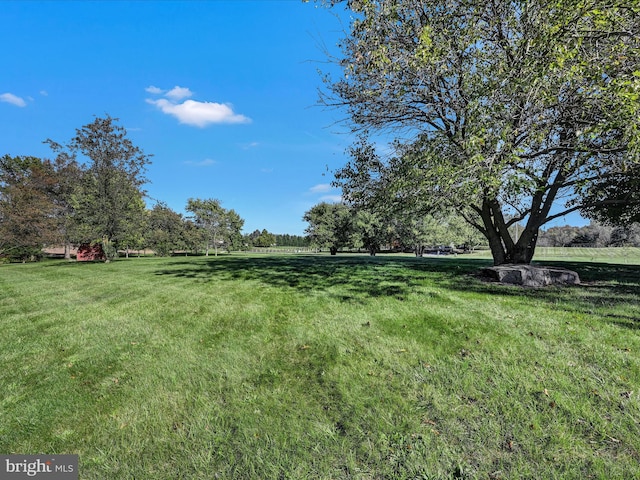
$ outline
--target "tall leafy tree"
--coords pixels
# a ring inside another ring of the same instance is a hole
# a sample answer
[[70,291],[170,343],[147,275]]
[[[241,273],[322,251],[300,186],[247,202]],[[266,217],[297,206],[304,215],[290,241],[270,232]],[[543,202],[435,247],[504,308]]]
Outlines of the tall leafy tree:
[[[385,189],[393,202],[426,209],[454,207],[487,238],[495,264],[531,262],[541,225],[570,212],[585,209],[600,197],[589,195],[595,184],[623,184],[637,164],[640,141],[640,71],[638,64],[640,49],[640,5],[629,1],[557,0],[552,2],[479,0],[355,0],[347,3],[355,12],[349,34],[342,40],[341,79],[329,78],[324,104],[346,108],[352,128],[366,137],[378,132],[394,137],[395,154],[383,159],[366,139],[354,147],[352,161],[336,175],[348,201],[365,202],[371,190]],[[509,227],[521,222],[517,240]],[[617,186],[610,198],[616,198]]]
[[146,240],[147,245],[159,256],[167,256],[176,250],[184,247],[186,243],[184,237],[184,220],[181,215],[169,208],[166,204],[159,202],[148,213]]
[[187,248],[197,255],[199,251],[205,244],[205,231],[197,225],[192,219],[187,218],[183,218],[183,239]]
[[331,255],[336,255],[341,248],[350,244],[353,227],[353,220],[351,212],[348,206],[342,203],[333,203],[321,202],[313,207],[303,215],[303,220],[310,224],[305,231],[312,244],[321,248],[329,248]]
[[54,169],[51,163],[35,157],[23,156],[13,157],[6,155],[0,158],[0,254],[24,261],[38,257],[44,245],[55,242],[60,238],[56,218],[56,207],[54,196],[56,178]]
[[230,251],[235,248],[239,248],[241,243],[242,238],[241,231],[244,221],[234,210],[225,210],[218,199],[198,199],[190,198],[187,203],[186,210],[193,214],[193,218],[196,225],[202,229],[205,246],[206,256],[209,256],[210,248],[213,246],[216,257],[220,248],[225,247]]
[[66,259],[71,259],[71,248],[72,244],[77,242],[78,225],[75,218],[74,201],[75,195],[80,191],[82,176],[82,170],[74,158],[70,158],[64,155],[58,155],[52,163],[54,170],[55,181],[53,183],[53,199],[55,206],[55,217],[57,221],[59,235],[58,242],[64,244],[64,255]]
[[353,217],[351,243],[359,248],[361,246],[365,248],[372,257],[380,250],[382,245],[387,244],[394,240],[395,232],[391,222],[381,215],[368,210],[353,210]]
[[242,229],[244,225],[244,221],[236,211],[232,209],[226,211],[226,229],[224,237],[225,246],[228,252],[236,251],[242,249]]
[[225,212],[218,199],[198,199],[190,198],[187,203],[186,210],[192,214],[195,224],[202,229],[204,236],[205,248],[206,256],[209,256],[210,246],[214,247],[215,256],[218,256],[218,249],[223,242],[224,231],[226,227]]
[[100,240],[109,258],[115,256],[124,239],[131,236],[131,226],[140,223],[140,217],[145,214],[143,198],[144,194],[142,187],[147,180],[144,175],[151,158],[131,142],[124,128],[116,124],[117,120],[107,115],[105,118],[97,118],[92,122],[76,130],[76,134],[66,146],[47,139],[51,148],[61,156],[80,160],[83,170],[80,186],[73,199],[76,220],[79,227],[78,235],[85,241]]
[[270,247],[276,243],[276,239],[274,235],[269,232],[265,229],[261,231],[257,230],[253,232],[249,236],[252,242],[253,246],[258,247]]

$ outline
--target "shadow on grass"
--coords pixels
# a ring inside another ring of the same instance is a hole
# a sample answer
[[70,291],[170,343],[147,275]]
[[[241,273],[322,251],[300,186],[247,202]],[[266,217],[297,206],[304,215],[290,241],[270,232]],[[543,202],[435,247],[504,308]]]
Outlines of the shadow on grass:
[[480,269],[490,264],[490,260],[459,257],[435,258],[431,257],[419,258],[380,256],[376,257],[356,256],[300,256],[225,256],[212,259],[192,261],[172,261],[166,269],[155,272],[159,275],[165,275],[205,282],[217,280],[239,280],[256,281],[278,287],[295,289],[309,294],[320,291],[346,302],[363,302],[368,297],[391,297],[401,301],[418,286],[427,284],[447,288],[454,291],[471,292],[487,295],[514,296],[544,301],[561,310],[580,313],[597,314],[628,328],[640,329],[640,311],[634,309],[640,295],[640,266],[584,262],[571,262],[549,261],[544,264],[568,268],[578,272],[583,282],[581,286],[563,287],[550,287],[537,289],[508,286],[483,281],[476,275]]
[[[615,324],[632,329],[640,329],[640,266],[589,262],[547,261],[539,263],[577,271],[581,280],[581,285],[572,286],[536,288],[523,288],[482,281],[471,282],[462,289],[466,291],[473,291],[480,294],[514,296],[545,301],[556,309],[568,312],[600,316]],[[453,289],[459,289],[456,283],[447,285]]]
[[410,257],[372,257],[348,255],[332,257],[299,255],[301,256],[265,256],[261,257],[227,256],[201,262],[185,261],[170,262],[170,267],[157,272],[158,275],[167,275],[203,281],[220,280],[253,280],[279,287],[292,288],[309,293],[317,291],[329,291],[345,300],[356,300],[365,297],[393,297],[401,301],[418,285],[429,279],[435,281],[439,278],[447,278],[453,282],[458,278],[466,277],[470,273],[485,265],[486,261],[450,262],[427,259],[414,259]]

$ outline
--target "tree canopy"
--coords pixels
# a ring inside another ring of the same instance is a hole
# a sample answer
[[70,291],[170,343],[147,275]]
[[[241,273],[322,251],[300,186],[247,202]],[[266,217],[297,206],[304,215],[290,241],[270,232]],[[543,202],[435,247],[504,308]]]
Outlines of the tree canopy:
[[[108,261],[124,250],[128,256],[131,249],[138,250],[150,247],[158,255],[169,255],[185,249],[197,253],[200,249],[225,248],[230,251],[242,248],[243,238],[241,232],[244,221],[235,210],[223,208],[217,199],[189,199],[185,209],[193,214],[193,219],[185,218],[160,201],[149,211],[146,206],[143,186],[147,181],[144,174],[151,158],[128,139],[124,128],[116,124],[117,120],[107,115],[77,129],[74,137],[64,145],[49,139],[45,141],[57,155],[54,160],[25,156],[14,157],[7,155],[0,157],[0,258],[12,260],[35,260],[42,256],[44,247],[65,245],[65,257],[70,258],[71,246],[86,243],[100,243]],[[275,244],[275,237],[264,230],[267,244]]]
[[331,255],[337,254],[338,250],[350,244],[352,229],[352,216],[351,212],[347,206],[341,203],[335,203],[321,202],[313,207],[304,214],[303,218],[309,225],[305,231],[310,239],[312,244],[320,248],[329,248]]
[[24,260],[39,254],[43,244],[54,242],[57,238],[56,207],[54,199],[54,169],[50,162],[46,162],[34,157],[13,157],[6,155],[0,158],[0,254]]
[[[640,70],[638,66],[640,39],[640,6],[633,2],[613,1],[558,0],[553,2],[477,0],[462,1],[438,0],[355,0],[348,3],[355,14],[350,31],[342,42],[341,79],[328,78],[328,90],[321,99],[324,104],[346,109],[352,129],[363,137],[352,150],[352,161],[335,175],[347,201],[365,204],[382,191],[390,203],[420,211],[454,207],[487,238],[495,263],[530,263],[540,227],[558,216],[602,204],[602,196],[593,195],[595,185],[624,184],[637,169],[640,140]],[[393,138],[393,154],[385,158],[377,153],[374,134]],[[619,189],[604,194],[611,204],[625,205],[629,198],[616,197]],[[508,228],[520,221],[524,225],[516,240]]]
[[219,248],[226,246],[228,251],[234,248],[239,248],[242,237],[241,232],[244,221],[236,211],[224,209],[218,199],[198,199],[190,198],[187,203],[186,210],[193,214],[194,223],[203,229],[206,254],[208,257],[210,248],[212,246],[217,257]]
[[103,118],[97,117],[94,121],[76,130],[76,136],[64,146],[52,140],[46,140],[60,159],[70,159],[77,160],[79,155],[84,166],[78,188],[72,198],[75,219],[80,228],[77,232],[78,239],[87,242],[100,240],[108,257],[113,257],[123,242],[133,236],[132,228],[141,225],[141,219],[145,210],[143,185],[147,181],[144,174],[151,158],[128,139],[124,128],[116,124],[117,119],[107,116]]

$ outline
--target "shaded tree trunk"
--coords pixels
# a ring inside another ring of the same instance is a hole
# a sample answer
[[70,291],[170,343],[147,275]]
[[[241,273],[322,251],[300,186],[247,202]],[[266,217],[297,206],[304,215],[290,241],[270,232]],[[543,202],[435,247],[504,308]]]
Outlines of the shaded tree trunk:
[[336,255],[338,250],[337,247],[333,246],[331,246],[330,249],[330,255]]
[[508,229],[510,224],[505,220],[498,202],[494,200],[485,200],[479,212],[483,222],[482,234],[487,238],[493,259],[494,265],[513,264],[530,264],[534,255],[540,228],[546,215],[530,215],[526,225],[518,239],[514,241]]

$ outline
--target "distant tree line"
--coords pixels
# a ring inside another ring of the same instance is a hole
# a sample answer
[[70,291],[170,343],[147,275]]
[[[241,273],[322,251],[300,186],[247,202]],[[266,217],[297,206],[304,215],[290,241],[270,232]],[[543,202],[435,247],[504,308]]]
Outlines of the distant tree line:
[[303,218],[308,224],[306,232],[312,245],[318,248],[328,250],[333,256],[343,249],[367,251],[371,256],[383,250],[412,251],[419,257],[427,250],[439,251],[453,247],[465,250],[471,250],[486,243],[482,235],[461,217],[452,213],[417,216],[410,213],[387,212],[383,213],[362,209],[342,203],[331,203],[323,202],[316,205],[304,214]]
[[247,248],[258,247],[256,248],[277,247],[290,247],[305,248],[310,246],[310,239],[304,236],[285,234],[274,234],[269,232],[265,229],[261,230],[256,230],[244,236],[244,244]]
[[538,243],[539,246],[554,247],[591,247],[595,248],[610,247],[622,247],[626,246],[635,247],[640,247],[640,223],[632,223],[628,225],[614,226],[603,225],[595,222],[583,227],[567,226],[557,226],[541,231]]
[[309,238],[305,236],[298,235],[284,234],[275,234],[275,240],[276,246],[290,247],[305,248],[310,247],[311,242]]

